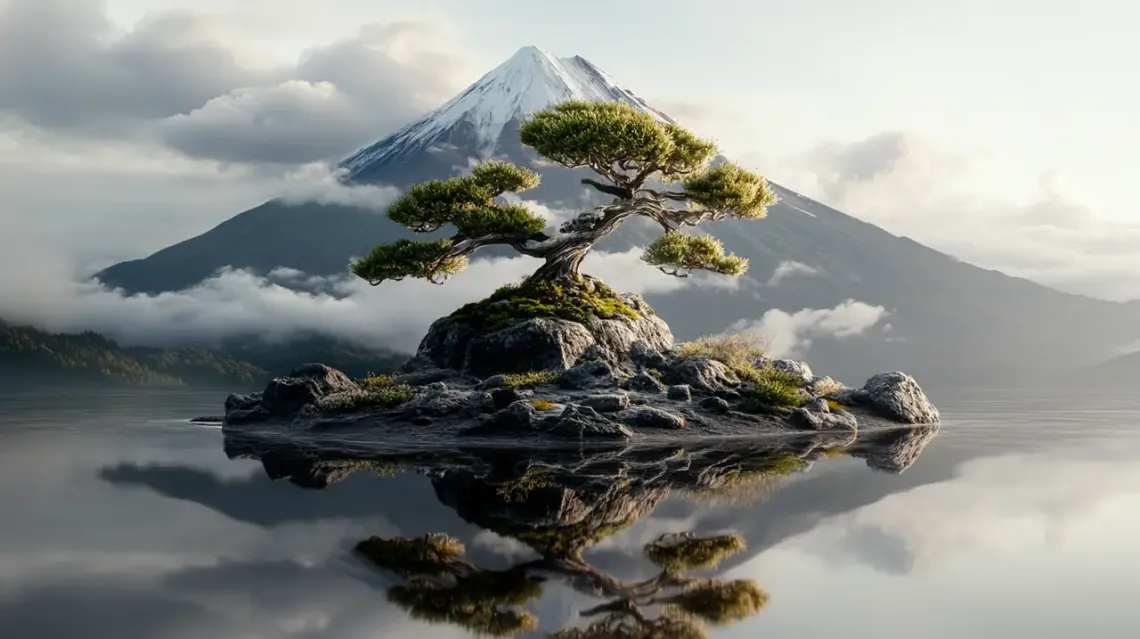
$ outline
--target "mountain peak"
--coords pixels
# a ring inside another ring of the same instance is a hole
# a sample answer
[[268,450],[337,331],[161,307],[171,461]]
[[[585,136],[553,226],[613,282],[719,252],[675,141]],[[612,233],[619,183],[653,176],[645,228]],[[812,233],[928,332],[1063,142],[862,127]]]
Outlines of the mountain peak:
[[343,161],[342,165],[354,176],[381,162],[397,159],[425,149],[462,126],[470,127],[475,139],[474,146],[480,155],[489,156],[494,153],[508,124],[565,99],[605,100],[626,102],[666,122],[672,121],[668,116],[654,109],[599,68],[581,56],[559,58],[538,46],[529,45],[523,47],[452,99],[423,118],[375,144],[362,149]]

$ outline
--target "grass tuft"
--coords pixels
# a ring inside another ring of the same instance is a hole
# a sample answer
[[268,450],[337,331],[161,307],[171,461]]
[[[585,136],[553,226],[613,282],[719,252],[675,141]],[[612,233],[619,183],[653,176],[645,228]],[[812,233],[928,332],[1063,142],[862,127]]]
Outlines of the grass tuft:
[[743,332],[739,333],[704,336],[688,342],[676,345],[676,352],[680,358],[705,357],[718,361],[735,370],[742,368],[754,367],[757,361],[763,358],[767,345],[767,341],[754,333]]

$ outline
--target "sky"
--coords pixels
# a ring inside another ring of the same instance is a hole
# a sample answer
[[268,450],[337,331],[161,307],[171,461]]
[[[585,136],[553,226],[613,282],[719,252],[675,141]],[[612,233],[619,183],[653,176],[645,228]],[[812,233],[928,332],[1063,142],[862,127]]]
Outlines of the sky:
[[1140,89],[1131,80],[1140,52],[1140,12],[1120,1],[962,0],[937,5],[889,0],[781,2],[578,2],[324,0],[0,0],[0,271],[0,302],[6,307],[27,303],[32,277],[68,282],[118,260],[142,257],[283,193],[318,200],[360,196],[341,192],[326,166],[439,105],[524,45],[537,45],[561,56],[581,55],[699,134],[715,138],[727,154],[787,187],[970,262],[1067,290],[1115,300],[1140,298],[1140,220],[1125,185],[1133,149],[1140,148]]

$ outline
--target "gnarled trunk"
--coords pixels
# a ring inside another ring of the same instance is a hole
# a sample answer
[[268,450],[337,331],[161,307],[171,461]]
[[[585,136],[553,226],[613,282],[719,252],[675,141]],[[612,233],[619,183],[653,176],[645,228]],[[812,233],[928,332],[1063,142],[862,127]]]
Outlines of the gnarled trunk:
[[529,281],[558,282],[577,282],[581,280],[580,268],[583,260],[594,242],[586,242],[570,244],[556,249],[545,256],[546,262],[529,277]]

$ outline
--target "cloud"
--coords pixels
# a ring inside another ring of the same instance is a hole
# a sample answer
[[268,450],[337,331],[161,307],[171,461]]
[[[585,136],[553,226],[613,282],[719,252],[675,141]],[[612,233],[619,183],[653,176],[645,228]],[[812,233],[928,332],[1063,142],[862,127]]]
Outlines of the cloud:
[[412,120],[452,95],[471,76],[463,57],[435,50],[435,35],[447,25],[410,21],[365,25],[355,36],[308,50],[295,63],[264,67],[243,62],[248,56],[230,42],[241,41],[229,22],[189,12],[150,14],[128,31],[120,31],[107,19],[101,3],[69,0],[11,0],[0,9],[0,110],[31,126],[104,139],[144,141],[164,145],[193,157],[229,162],[299,164],[336,159]]
[[[211,344],[226,336],[255,335],[271,340],[285,339],[298,333],[316,332],[348,339],[364,344],[413,351],[431,322],[465,303],[482,299],[502,285],[519,281],[536,269],[539,261],[526,256],[474,261],[465,271],[442,286],[419,280],[387,282],[376,288],[353,276],[315,277],[290,269],[281,269],[263,277],[241,270],[225,270],[187,290],[155,295],[125,295],[94,282],[76,281],[65,264],[54,264],[39,250],[20,255],[23,266],[36,274],[34,281],[22,282],[19,277],[0,282],[0,300],[10,321],[33,323],[56,332],[97,331],[127,344]],[[607,281],[618,291],[640,293],[668,292],[702,283],[696,278],[681,279],[662,274],[640,262],[640,249],[617,253],[591,252],[584,264],[584,270]],[[321,293],[297,291],[288,286],[301,280]]]
[[763,285],[767,287],[776,287],[784,280],[795,275],[816,275],[820,274],[819,269],[802,263],[797,261],[787,260],[781,262],[777,267],[769,280]]
[[127,120],[167,117],[198,106],[237,87],[255,85],[272,78],[274,73],[243,68],[238,64],[232,51],[212,41],[210,21],[186,12],[151,15],[128,33],[119,33],[105,15],[103,3],[68,0],[10,0],[0,7],[0,109],[8,110],[37,126],[97,130],[116,126]]
[[1073,532],[1105,512],[1110,503],[1140,488],[1140,475],[1126,452],[1106,455],[1103,441],[1046,453],[994,457],[969,461],[960,468],[954,481],[937,483],[888,496],[878,502],[834,518],[794,543],[831,559],[869,564],[891,573],[930,572],[961,555],[1003,555],[1044,545],[1041,551],[1063,547]]
[[359,112],[351,99],[330,82],[310,82],[291,80],[275,86],[242,88],[215,98],[189,113],[172,116],[162,123],[160,130],[163,141],[170,146],[191,156],[238,162],[255,162],[297,164],[319,159],[343,156],[359,146],[371,124],[363,113]]
[[335,169],[323,163],[311,163],[296,169],[285,175],[282,181],[281,198],[285,203],[294,205],[312,202],[323,204],[357,207],[378,211],[382,211],[399,196],[399,190],[394,187],[368,184],[362,185],[350,184],[346,181],[348,173],[347,169]]
[[728,329],[733,332],[749,332],[758,334],[768,340],[767,352],[774,357],[802,357],[811,346],[814,339],[825,338],[842,339],[862,334],[877,324],[889,314],[884,308],[849,299],[832,309],[805,309],[792,313],[776,309],[768,310],[758,321],[739,320]]
[[779,164],[780,181],[827,204],[974,264],[1027,278],[1068,291],[1115,299],[1140,298],[1140,283],[1134,275],[1140,268],[1140,253],[1134,249],[1140,238],[1140,223],[1099,217],[1056,172],[1044,172],[1030,185],[993,181],[992,159],[987,153],[948,151],[915,134],[893,131],[846,143],[828,142]]

